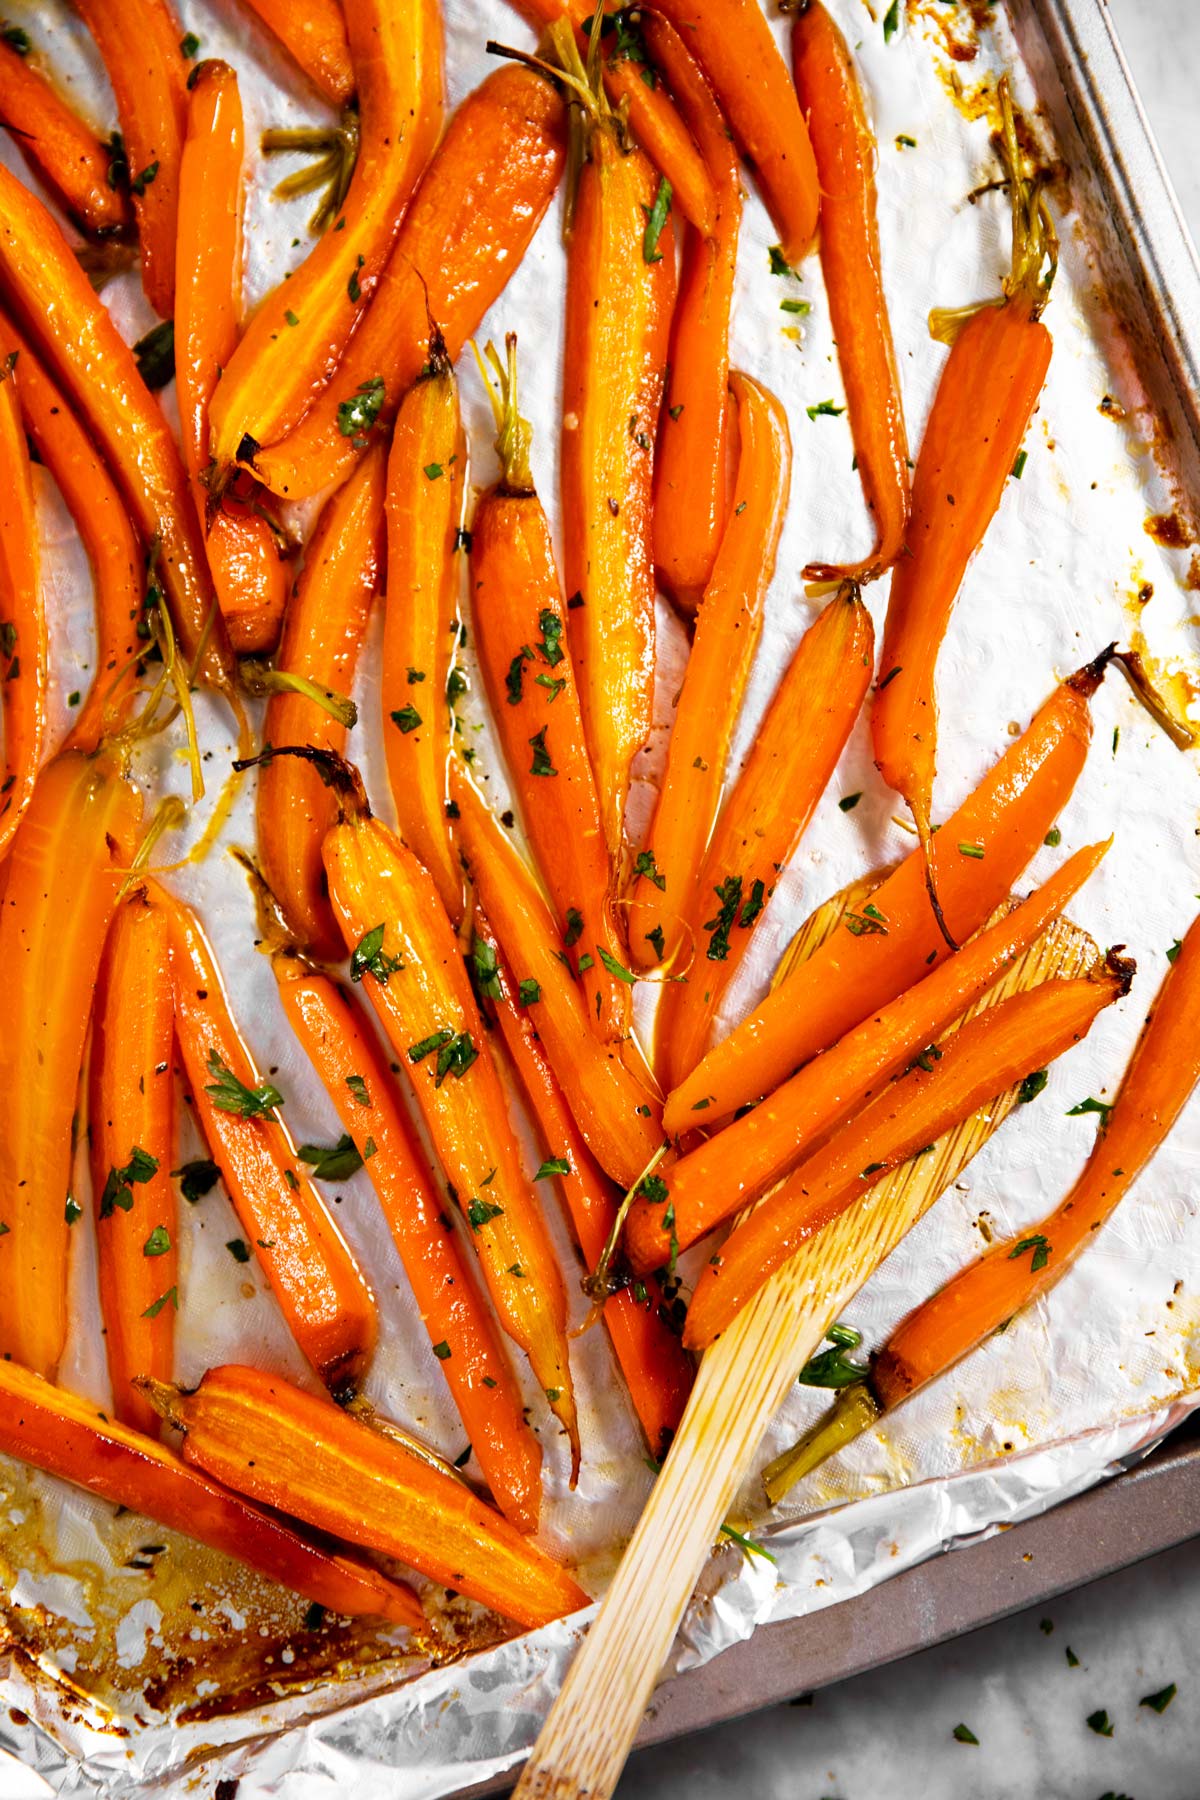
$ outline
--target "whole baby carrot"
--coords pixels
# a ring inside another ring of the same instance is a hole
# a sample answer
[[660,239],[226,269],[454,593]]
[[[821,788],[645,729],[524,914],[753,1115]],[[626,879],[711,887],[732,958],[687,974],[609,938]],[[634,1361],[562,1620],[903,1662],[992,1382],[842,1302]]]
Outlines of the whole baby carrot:
[[437,323],[453,361],[524,257],[559,182],[565,159],[565,107],[549,81],[526,68],[506,67],[493,73],[461,103],[410,204],[391,256],[334,378],[317,397],[297,427],[255,457],[258,476],[274,493],[298,499],[316,494],[344,477],[377,431],[389,423],[427,356],[430,315]]
[[0,803],[0,857],[5,856],[31,799],[47,733],[48,657],[47,624],[42,592],[38,531],[29,454],[21,412],[17,355],[11,352],[0,370],[0,465],[5,471],[0,487],[0,664],[3,698],[5,772]]
[[908,446],[897,365],[883,283],[876,211],[876,142],[867,118],[861,86],[845,38],[821,0],[814,0],[797,10],[792,39],[793,71],[800,104],[807,119],[821,190],[820,258],[853,439],[856,465],[877,537],[873,551],[852,568],[813,562],[803,571],[808,579],[871,578],[892,565],[905,546],[910,498]]
[[630,1033],[630,989],[598,956],[602,944],[613,961],[622,955],[613,909],[612,874],[585,736],[550,525],[536,491],[530,465],[531,429],[520,416],[517,399],[516,338],[510,335],[504,364],[489,344],[492,372],[482,363],[497,419],[501,480],[480,497],[472,522],[470,561],[473,634],[494,719],[534,856],[554,901],[564,951],[582,935],[587,963],[581,975],[589,1019],[602,1038],[620,1038]]
[[692,961],[682,980],[665,985],[656,1022],[656,1065],[668,1091],[689,1076],[707,1047],[712,1024],[747,955],[764,908],[783,869],[787,867],[840,758],[870,683],[874,662],[873,628],[857,586],[842,586],[804,634],[775,693],[742,770],[725,799],[693,889],[683,903],[684,943],[692,948]]
[[380,695],[388,776],[401,836],[433,876],[446,911],[456,920],[462,910],[462,880],[450,844],[446,818],[448,765],[454,716],[450,680],[458,638],[458,556],[467,478],[467,453],[455,377],[444,347],[435,333],[426,368],[400,405],[388,461],[386,518],[389,574],[381,668]]
[[737,401],[740,448],[734,498],[713,572],[698,610],[695,634],[672,724],[665,773],[648,836],[635,865],[629,919],[630,955],[640,968],[674,959],[684,943],[684,909],[691,897],[718,807],[730,746],[760,632],[789,494],[792,451],[785,413],[779,402],[753,378],[734,372],[729,382]]
[[1041,1068],[1086,1035],[1101,1010],[1128,992],[1135,965],[1111,956],[1087,978],[1049,980],[989,1007],[941,1043],[939,1057],[921,1059],[801,1164],[781,1188],[740,1223],[706,1266],[689,1307],[684,1342],[691,1348],[705,1348],[807,1237],[868,1192],[882,1178],[1034,1068]]
[[[696,1103],[707,1101],[706,1122],[714,1124],[742,1104],[760,1097],[882,1004],[912,985],[949,951],[928,904],[922,853],[915,851],[874,891],[868,911],[849,915],[816,954],[753,1011],[675,1087],[664,1110],[664,1127],[673,1137],[695,1124]],[[1083,766],[1092,730],[1088,702],[1102,678],[1109,651],[1063,682],[940,833],[939,884],[946,916],[960,941],[975,930],[1008,893],[1061,811]]]
[[247,4],[267,28],[288,51],[296,63],[332,104],[344,107],[354,96],[355,79],[343,10],[338,0],[247,0]]
[[[305,553],[304,564],[289,605],[275,668],[267,678],[272,689],[263,726],[264,743],[314,746],[342,753],[350,714],[344,697],[351,689],[372,602],[382,583],[385,552],[384,513],[386,466],[384,446],[376,445],[326,504]],[[339,961],[344,953],[341,935],[329,905],[321,852],[324,836],[337,817],[337,803],[315,768],[301,758],[278,758],[260,766],[256,801],[257,841],[263,873],[298,943],[321,960]]]
[[531,1629],[585,1605],[588,1599],[570,1575],[455,1478],[331,1404],[257,1369],[229,1365],[210,1370],[192,1393],[165,1388],[158,1396],[168,1419],[184,1433],[183,1456],[222,1483],[272,1508],[288,1512],[325,1532],[390,1556]]
[[[676,1245],[681,1251],[761,1194],[915,1058],[937,1059],[936,1040],[1047,928],[1102,859],[1109,845],[1101,842],[1078,852],[1034,895],[810,1062],[744,1118],[735,1120],[666,1170]],[[670,1251],[670,1236],[662,1226],[663,1210],[636,1196],[626,1224],[626,1245],[631,1264],[638,1272],[663,1266]]]
[[124,233],[133,221],[127,189],[112,176],[113,146],[102,144],[41,71],[28,45],[20,49],[7,39],[0,39],[0,116],[29,165],[53,189],[73,222],[91,237],[105,238]]

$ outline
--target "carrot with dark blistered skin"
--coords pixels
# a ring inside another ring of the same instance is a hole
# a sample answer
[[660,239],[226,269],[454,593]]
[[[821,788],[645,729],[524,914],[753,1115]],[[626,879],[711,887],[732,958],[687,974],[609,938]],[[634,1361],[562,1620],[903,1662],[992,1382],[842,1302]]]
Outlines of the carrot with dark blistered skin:
[[245,0],[250,8],[290,54],[299,67],[335,107],[345,106],[354,96],[355,80],[344,14],[337,0]]
[[443,109],[442,30],[440,0],[412,0],[400,7],[383,0],[357,0],[346,17],[360,113],[360,142],[354,173],[336,224],[313,248],[303,263],[260,304],[225,369],[210,408],[211,442],[219,481],[237,460],[254,469],[257,450],[291,429],[330,379],[386,263],[407,204],[440,135]]
[[453,717],[449,683],[457,646],[458,549],[467,479],[467,451],[454,372],[439,339],[434,338],[427,367],[401,403],[388,460],[387,523],[389,574],[381,665],[380,696],[388,777],[401,835],[432,875],[449,916],[459,918],[462,904],[462,878],[450,845],[446,816],[447,784]]
[[188,1465],[156,1441],[117,1423],[91,1402],[55,1386],[9,1360],[0,1360],[0,1449],[129,1511],[142,1514],[254,1569],[335,1613],[349,1617],[376,1616],[420,1630],[426,1622],[416,1595],[407,1584],[388,1579],[372,1567],[319,1546]]
[[582,983],[590,1022],[605,1039],[630,1035],[631,991],[599,958],[598,944],[618,961],[623,954],[614,919],[611,869],[586,742],[550,525],[534,486],[529,460],[532,432],[519,415],[516,380],[516,337],[508,337],[506,365],[488,345],[495,376],[486,372],[499,430],[496,444],[502,467],[501,481],[480,497],[472,522],[470,560],[473,633],[492,713],[535,858],[556,906],[560,933],[584,940]]
[[56,1371],[66,1337],[69,1230],[65,1212],[71,1177],[77,1087],[102,950],[141,817],[140,794],[124,779],[119,752],[104,750],[95,755],[66,752],[44,768],[8,861],[0,924],[0,1089],[10,1100],[7,1125],[0,1142],[0,1354],[49,1377]]
[[[801,1069],[758,1106],[665,1170],[677,1250],[685,1249],[766,1190],[915,1058],[935,1059],[937,1038],[1042,934],[1100,862],[1109,845],[1101,842],[1078,852],[1033,896]],[[637,1197],[626,1223],[626,1246],[631,1264],[638,1272],[663,1266],[671,1250],[670,1236],[662,1224],[664,1210]]]
[[856,587],[839,589],[803,637],[770,704],[740,775],[726,797],[691,895],[683,902],[684,942],[693,955],[684,979],[666,984],[656,1022],[656,1062],[665,1088],[674,1088],[692,1072],[706,1050],[713,1022],[747,955],[764,908],[783,869],[788,866],[837,765],[870,684],[874,660],[873,623]]
[[105,238],[124,233],[133,222],[128,193],[109,176],[114,154],[112,146],[103,144],[65,101],[27,53],[0,39],[0,117],[27,161],[55,192],[72,221],[89,236]]
[[222,626],[213,619],[215,603],[203,544],[181,458],[161,410],[145,386],[132,355],[48,210],[6,170],[0,168],[0,280],[46,359],[123,490],[144,540],[156,546],[155,574],[167,594],[177,640],[189,660],[199,659],[199,679],[230,696],[236,676]]
[[219,970],[196,916],[184,905],[156,886],[152,891],[167,914],[177,1037],[197,1118],[239,1218],[296,1341],[320,1378],[338,1395],[356,1392],[374,1349],[378,1322],[373,1295],[320,1195],[298,1163],[288,1131],[279,1116],[277,1090],[264,1084],[232,1017]]
[[904,548],[910,501],[908,446],[897,366],[883,282],[876,212],[876,141],[867,119],[863,95],[846,41],[821,0],[813,0],[798,12],[793,31],[793,71],[801,107],[807,118],[821,189],[820,258],[845,392],[857,468],[877,538],[872,554],[852,567],[812,562],[803,572],[809,579],[871,578],[891,566]]
[[181,46],[182,30],[167,0],[76,0],[77,8],[97,46],[113,87],[130,174],[133,206],[141,249],[143,288],[151,304],[164,320],[174,316],[176,230],[179,192],[179,168],[185,122],[187,65]]
[[730,746],[759,637],[790,489],[791,447],[785,412],[775,397],[749,376],[735,373],[729,378],[737,400],[740,449],[734,498],[714,570],[699,607],[695,634],[672,724],[666,767],[650,830],[635,865],[628,924],[631,958],[642,968],[674,959],[684,943],[684,909],[690,901],[718,808]]
[[[265,744],[305,744],[342,753],[347,725],[312,693],[347,695],[351,689],[372,601],[382,584],[385,555],[384,502],[387,469],[383,446],[377,444],[325,507],[305,552],[304,565],[288,608],[263,728]],[[340,931],[329,906],[322,854],[323,836],[336,820],[338,804],[313,767],[300,758],[278,758],[260,766],[256,801],[257,841],[263,872],[299,944],[323,961],[339,961],[344,953]]]
[[216,497],[207,483],[211,465],[208,419],[211,400],[239,341],[242,318],[242,259],[244,182],[242,109],[236,74],[227,64],[210,60],[197,66],[191,81],[180,170],[176,269],[175,364],[184,458],[201,526],[216,595],[233,648],[241,654],[272,650],[278,638],[289,582],[279,535],[264,514],[261,487],[245,478]]
[[0,679],[3,697],[5,775],[0,793],[0,857],[5,856],[31,799],[47,735],[48,661],[47,623],[42,593],[39,541],[29,454],[19,398],[18,358],[0,367],[0,467],[5,471],[0,487]]
[[[707,1122],[714,1124],[743,1103],[757,1099],[882,1004],[908,988],[949,952],[928,903],[922,854],[914,850],[871,896],[875,917],[851,914],[803,967],[771,994],[672,1091],[664,1111],[664,1126],[672,1137],[695,1124],[695,1102],[708,1099]],[[1088,704],[1110,658],[1108,652],[1059,686],[1020,739],[1003,756],[940,832],[939,887],[945,914],[959,942],[975,930],[1007,894],[1062,809],[1083,766],[1092,730]]]
[[123,1423],[154,1437],[159,1433],[159,1416],[133,1382],[138,1374],[169,1380],[173,1373],[175,1303],[160,1304],[164,1294],[178,1298],[178,1262],[175,1195],[170,1176],[174,1137],[174,1022],[165,913],[141,888],[120,904],[110,928],[99,978],[89,1070],[88,1132],[96,1231],[99,1292],[115,1414]]
[[461,103],[409,207],[395,245],[361,325],[351,338],[337,373],[295,429],[256,456],[258,477],[275,493],[297,499],[314,495],[345,476],[374,434],[388,424],[426,359],[431,315],[441,331],[451,359],[455,359],[521,261],[556,190],[565,161],[565,107],[549,82],[525,68],[507,67],[495,72]]
[[[599,1265],[615,1223],[621,1194],[592,1156],[547,1058],[538,1030],[543,1000],[522,1002],[519,988],[482,914],[476,916],[476,972],[486,967],[485,988],[494,1005],[502,1036],[539,1130],[542,1151],[561,1189],[584,1263],[590,1271]],[[606,1300],[602,1315],[652,1458],[662,1459],[674,1435],[692,1386],[692,1366],[665,1315],[665,1298],[656,1279],[622,1288]]]
[[713,573],[729,512],[728,473],[731,399],[728,392],[730,324],[742,207],[738,162],[726,125],[708,82],[676,30],[652,10],[642,15],[645,40],[654,65],[666,79],[701,148],[716,193],[716,211],[709,231],[691,230],[685,240],[681,277],[671,332],[670,369],[656,458],[653,521],[655,562],[660,580],[684,609],[694,610]]
[[[590,1027],[584,998],[559,950],[560,935],[552,912],[522,858],[507,838],[457,763],[452,770],[452,793],[460,812],[455,831],[480,903],[518,982],[534,981],[540,993],[536,1022],[548,1059],[583,1136],[602,1168],[625,1188],[635,1182],[662,1143],[659,1097],[631,1061],[638,1054],[635,1039],[625,1045],[603,1042]],[[586,953],[597,955],[603,946],[591,946]]]
[[184,1434],[183,1457],[234,1490],[302,1519],[326,1533],[392,1557],[532,1630],[588,1603],[572,1577],[454,1477],[329,1403],[259,1370],[229,1365],[209,1371],[192,1394],[166,1388],[159,1396],[166,1415]]
[[768,1279],[813,1233],[863,1197],[880,1180],[1033,1069],[1043,1067],[1085,1036],[1101,1010],[1128,992],[1135,966],[1111,955],[1089,978],[1053,979],[990,1006],[941,1043],[939,1057],[920,1060],[804,1162],[775,1194],[742,1221],[706,1266],[690,1303],[684,1341],[690,1348],[706,1348]]
[[978,308],[959,329],[941,376],[918,459],[907,540],[909,554],[898,563],[893,576],[872,723],[874,755],[882,776],[911,807],[929,865],[931,889],[940,899],[944,838],[935,855],[930,834],[936,759],[937,712],[934,687],[937,657],[964,574],[997,510],[1044,383],[1053,345],[1041,318],[1054,274],[1057,243],[1038,180],[1026,181],[1006,84],[1001,83],[1006,160],[1009,169],[1013,216],[1013,265],[999,302]]

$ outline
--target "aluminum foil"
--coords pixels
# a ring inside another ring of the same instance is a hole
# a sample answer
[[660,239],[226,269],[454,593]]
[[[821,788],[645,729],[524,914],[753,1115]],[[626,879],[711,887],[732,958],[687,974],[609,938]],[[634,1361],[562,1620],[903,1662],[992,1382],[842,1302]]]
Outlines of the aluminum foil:
[[[498,1645],[485,1620],[441,1607],[451,1659],[438,1666],[352,1633],[308,1631],[302,1605],[166,1532],[0,1460],[0,1574],[6,1594],[0,1687],[0,1794],[193,1794],[238,1777],[240,1796],[317,1800],[349,1785],[364,1799],[431,1800],[510,1767],[534,1739],[587,1616]],[[715,1552],[675,1648],[672,1670],[697,1666],[763,1624],[837,1603],[939,1550],[1054,1505],[1144,1453],[1200,1396],[1195,1330],[1200,1301],[1200,1110],[1193,1104],[1148,1173],[1083,1259],[1036,1307],[766,1513],[751,1470],[735,1512],[777,1560]],[[1195,664],[1188,552],[1160,549],[1145,522],[1176,507],[1151,417],[1062,185],[1063,262],[1048,315],[1056,352],[1024,464],[967,579],[941,661],[941,817],[965,795],[1063,674],[1115,637],[1135,642],[1189,708]],[[1173,943],[1194,915],[1200,878],[1199,775],[1112,678],[1095,702],[1095,747],[1061,825],[1063,852],[1039,854],[1029,879],[1041,880],[1062,853],[1115,830],[1115,847],[1072,911],[1100,943],[1126,942],[1141,964],[1133,994],[1053,1069],[1044,1095],[1002,1130],[861,1293],[846,1315],[870,1346],[995,1233],[1039,1219],[1075,1177],[1092,1143],[1094,1119],[1064,1116],[1084,1096],[1111,1097]],[[1008,217],[1002,194],[968,195],[996,176],[981,93],[1006,66],[1025,107],[1037,105],[1001,11],[977,38],[967,13],[916,0],[889,38],[882,4],[829,0],[856,51],[878,126],[882,251],[913,444],[946,354],[927,334],[926,310],[991,294],[1007,262]],[[843,396],[817,259],[792,278],[770,273],[771,225],[753,193],[746,208],[733,355],[786,401],[796,451],[791,500],[768,617],[733,755],[740,762],[793,647],[821,602],[805,597],[798,571],[807,560],[862,553],[869,537],[845,416],[806,412]],[[575,1560],[597,1596],[651,1488],[638,1433],[602,1335],[591,1331],[575,1347],[586,1460],[573,1496],[560,1440],[546,1428],[545,1543]],[[863,721],[761,926],[754,962],[729,1000],[729,1023],[751,1004],[800,919],[848,880],[912,847],[872,767]],[[171,878],[205,916],[257,1056],[287,1095],[287,1117],[301,1140],[337,1135],[329,1110],[279,1011],[272,976],[254,950],[250,897],[225,848],[252,842],[252,792],[242,791],[210,857]],[[236,1357],[309,1380],[262,1278],[226,1254],[236,1220],[218,1190],[182,1217],[178,1379]],[[384,1411],[454,1456],[464,1439],[363,1175],[338,1194],[338,1215],[377,1288],[385,1325],[368,1392]],[[555,209],[481,335],[518,329],[537,483],[554,511],[564,264]],[[180,24],[240,69],[250,145],[264,125],[321,121],[328,115],[235,0],[187,0]],[[36,470],[55,637],[53,715],[61,728],[91,655],[88,568],[51,482]],[[70,80],[78,103],[107,134],[115,115],[106,81],[64,0],[9,7]],[[307,200],[283,206],[269,192],[288,163],[252,173],[247,280],[256,299],[304,252]],[[456,102],[486,73],[488,37],[531,48],[531,34],[502,0],[446,0],[450,97]],[[107,1393],[87,1206],[75,1242],[73,1334],[62,1379],[102,1401]],[[362,720],[350,746],[386,809],[374,676],[378,617],[356,694]],[[663,608],[657,740],[633,812],[646,815],[685,647]],[[200,702],[210,793],[199,818],[164,854],[182,856],[214,803],[232,751],[227,719]],[[494,477],[487,402],[465,361],[461,376],[476,486]],[[763,1463],[814,1418],[827,1397],[797,1387],[763,1445]],[[465,708],[490,795],[505,804],[504,775],[473,683]],[[110,283],[105,297],[131,340],[153,323],[134,274]],[[158,746],[144,771],[160,785],[183,785],[177,742]],[[576,1265],[565,1227],[550,1213],[565,1267]],[[786,297],[811,303],[803,319],[779,308]],[[870,593],[878,626],[887,594]]]

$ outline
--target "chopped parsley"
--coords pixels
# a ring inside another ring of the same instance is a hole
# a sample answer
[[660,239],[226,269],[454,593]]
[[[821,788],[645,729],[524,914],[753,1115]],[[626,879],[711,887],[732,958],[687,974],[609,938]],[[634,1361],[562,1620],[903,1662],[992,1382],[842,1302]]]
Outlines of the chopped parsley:
[[806,414],[810,421],[814,421],[820,417],[827,416],[832,417],[841,416],[846,410],[844,406],[839,406],[832,400],[826,400],[806,408]]
[[481,1227],[502,1214],[504,1209],[498,1204],[476,1198],[471,1201],[467,1210],[467,1218],[473,1232],[477,1232]]
[[661,891],[665,891],[666,884],[665,877],[658,868],[652,851],[645,850],[638,853],[635,862],[635,875],[647,879]]
[[237,1238],[227,1241],[226,1247],[236,1262],[243,1265],[249,1262],[251,1253],[248,1244],[242,1238]]
[[527,741],[534,751],[530,771],[533,776],[548,777],[556,776],[558,772],[553,765],[546,743],[547,726],[544,726]]
[[449,1344],[444,1340],[433,1346],[433,1353],[440,1361],[448,1360],[451,1356],[451,1350]]
[[735,924],[742,899],[742,878],[738,874],[727,877],[713,890],[720,903],[719,911],[711,920],[704,922],[703,929],[712,933],[706,954],[709,960],[722,961],[727,959],[729,952],[729,933]]
[[385,399],[385,382],[381,376],[376,376],[361,384],[351,398],[340,403],[337,410],[338,429],[341,435],[354,439],[362,438],[377,421]]
[[1077,1116],[1093,1113],[1100,1115],[1101,1129],[1107,1129],[1114,1103],[1104,1103],[1092,1097],[1088,1097],[1067,1110],[1066,1116]]
[[[900,0],[892,0],[883,21],[883,33],[885,44],[889,44],[899,28],[900,20]],[[974,1737],[964,1741],[977,1742]],[[957,1730],[954,1735],[958,1736]]]
[[563,937],[564,946],[569,949],[577,943],[583,931],[584,922],[580,911],[573,907],[568,907],[566,914],[566,927]]
[[505,680],[507,702],[511,705],[519,705],[523,698],[523,683],[524,663],[534,660],[532,651],[528,646],[524,646],[512,659]]
[[1037,1098],[1044,1090],[1048,1082],[1048,1070],[1040,1069],[1030,1073],[1022,1080],[1018,1089],[1017,1099],[1019,1104],[1028,1104]]
[[146,190],[154,181],[159,171],[159,162],[155,160],[142,169],[131,181],[131,189],[139,198],[144,196]]
[[1177,1685],[1173,1682],[1162,1689],[1141,1698],[1139,1705],[1153,1710],[1160,1715],[1165,1711],[1177,1694]]
[[663,176],[660,181],[652,207],[643,206],[646,222],[643,238],[643,256],[645,263],[652,264],[663,260],[659,243],[670,212],[672,193],[671,183]]
[[403,708],[393,711],[390,716],[403,734],[407,735],[422,725],[422,717],[410,701]]
[[1114,1734],[1114,1726],[1105,1709],[1099,1709],[1087,1716],[1086,1723],[1089,1728],[1098,1735],[1111,1738]]
[[179,1307],[177,1285],[173,1284],[168,1290],[145,1309],[141,1317],[152,1320],[156,1318],[168,1303],[177,1311]]
[[537,647],[546,663],[553,667],[563,660],[565,653],[561,644],[563,628],[562,620],[551,608],[541,609],[539,616],[539,627],[542,633],[542,638]]
[[1032,1249],[1031,1272],[1036,1273],[1047,1266],[1053,1247],[1041,1232],[1021,1239],[1009,1254],[1008,1260],[1015,1260],[1028,1251]]
[[133,1145],[126,1165],[111,1168],[105,1182],[100,1201],[99,1216],[103,1219],[111,1216],[115,1209],[131,1211],[133,1203],[132,1185],[147,1183],[159,1169],[158,1159],[140,1147]]
[[518,984],[518,999],[521,1006],[528,1007],[538,1003],[541,998],[541,990],[539,982],[534,978],[523,978]]
[[657,1205],[666,1201],[669,1194],[668,1184],[662,1177],[655,1174],[644,1176],[639,1183],[636,1191],[638,1195],[645,1198],[648,1203]]
[[557,1176],[572,1174],[572,1165],[567,1157],[557,1157],[553,1156],[544,1160],[534,1176],[535,1181]]
[[473,985],[478,995],[496,1002],[502,999],[498,956],[492,945],[474,935],[468,963]]
[[867,1367],[849,1361],[846,1352],[859,1346],[862,1341],[861,1333],[839,1322],[828,1327],[825,1338],[832,1348],[816,1353],[803,1367],[797,1379],[800,1384],[829,1389],[843,1388],[864,1380],[868,1373]]
[[175,356],[174,325],[172,320],[165,320],[155,326],[134,344],[133,351],[139,372],[145,385],[153,391],[160,390],[175,377]]
[[345,1078],[347,1087],[358,1105],[366,1108],[372,1105],[365,1080],[361,1075],[351,1074]]
[[350,961],[350,977],[352,982],[359,983],[367,972],[371,974],[385,986],[391,974],[405,967],[399,956],[388,955],[383,948],[385,924],[381,922],[362,935],[354,949]]
[[310,1165],[314,1179],[334,1182],[348,1179],[360,1170],[363,1164],[363,1159],[351,1137],[344,1132],[335,1144],[327,1146],[305,1144],[299,1147],[297,1154],[300,1160]]
[[859,791],[845,796],[838,802],[839,810],[846,813],[851,811],[859,804],[863,793]]
[[[955,1741],[965,1744],[978,1746],[979,1740],[975,1734],[964,1723],[960,1723],[954,1727],[952,1735]],[[896,4],[893,4],[892,13],[896,12]]]
[[194,1205],[212,1189],[220,1178],[219,1167],[209,1159],[195,1159],[170,1172],[172,1176],[180,1178],[183,1198]]
[[271,1117],[275,1108],[284,1105],[283,1096],[275,1086],[268,1082],[251,1089],[240,1081],[222,1061],[214,1046],[209,1053],[206,1066],[215,1079],[204,1088],[217,1109],[244,1118]]
[[608,973],[627,985],[633,986],[638,978],[627,969],[602,946],[597,946],[599,957],[604,967]]
[[143,1244],[143,1256],[149,1258],[157,1257],[167,1253],[172,1247],[170,1235],[166,1227],[160,1224],[154,1227]]

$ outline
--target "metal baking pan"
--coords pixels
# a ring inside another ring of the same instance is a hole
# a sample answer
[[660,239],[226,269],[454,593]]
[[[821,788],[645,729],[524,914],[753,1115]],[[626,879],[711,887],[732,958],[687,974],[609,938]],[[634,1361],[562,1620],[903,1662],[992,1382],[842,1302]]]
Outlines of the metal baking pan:
[[[885,1664],[1061,1594],[1200,1534],[1200,1423],[1194,1418],[1138,1465],[1044,1515],[918,1566],[820,1614],[760,1628],[750,1639],[660,1687],[647,1713],[636,1746],[665,1742]],[[1072,193],[1128,350],[1161,426],[1160,453],[1183,515],[1196,526],[1200,500],[1200,261],[1183,218],[1104,0],[1009,0],[1009,18],[1068,172]],[[514,1770],[460,1791],[459,1800],[506,1792],[518,1773]]]

